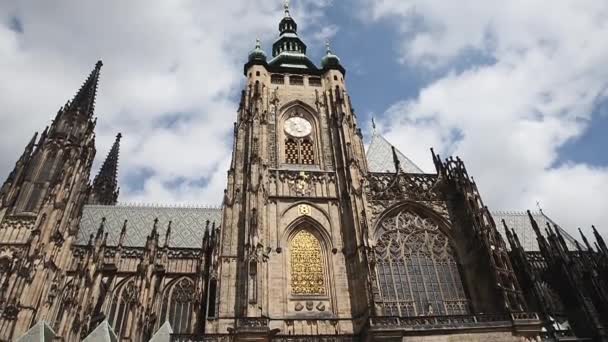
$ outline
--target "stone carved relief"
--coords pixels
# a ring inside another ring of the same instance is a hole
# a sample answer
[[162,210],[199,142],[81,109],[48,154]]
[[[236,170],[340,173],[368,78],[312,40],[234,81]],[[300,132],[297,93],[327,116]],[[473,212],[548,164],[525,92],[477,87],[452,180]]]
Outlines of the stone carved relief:
[[26,229],[31,230],[35,227],[36,219],[35,217],[5,217],[0,224],[0,229],[6,229],[10,228],[15,229]]
[[434,201],[441,200],[435,190],[434,186],[437,181],[437,176],[433,174],[412,174],[400,173],[396,175],[391,173],[371,173],[367,178],[366,192],[371,200],[385,200],[408,199],[424,201]]
[[[276,186],[276,189],[276,193],[270,195],[301,197],[326,197],[329,188],[329,185],[335,183],[335,174],[331,172],[309,171],[274,170],[270,172],[270,183]],[[275,190],[275,187],[273,186],[270,188]],[[284,187],[286,184],[286,190]]]

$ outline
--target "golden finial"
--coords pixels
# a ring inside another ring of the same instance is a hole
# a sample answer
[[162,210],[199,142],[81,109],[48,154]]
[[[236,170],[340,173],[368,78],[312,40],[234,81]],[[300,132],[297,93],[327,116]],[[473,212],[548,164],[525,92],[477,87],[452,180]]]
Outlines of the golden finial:
[[329,54],[331,53],[330,42],[329,40],[326,40],[326,53]]

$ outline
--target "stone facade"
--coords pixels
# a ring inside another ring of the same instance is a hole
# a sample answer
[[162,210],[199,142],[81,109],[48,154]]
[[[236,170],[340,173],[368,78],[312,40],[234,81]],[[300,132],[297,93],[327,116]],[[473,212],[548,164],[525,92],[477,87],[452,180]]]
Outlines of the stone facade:
[[[116,339],[127,341],[291,341],[536,341],[574,335],[605,341],[608,247],[596,232],[596,249],[584,238],[584,247],[541,213],[525,217],[505,213],[491,214],[460,158],[443,160],[432,152],[436,173],[426,174],[375,131],[367,153],[346,85],[346,71],[329,47],[319,69],[306,55],[306,46],[297,36],[297,25],[286,7],[270,60],[258,43],[244,67],[246,80],[234,128],[234,145],[222,208],[191,208],[119,205],[116,179],[120,134],[93,182],[89,181],[94,154],[94,100],[101,67],[100,61],[73,100],[60,109],[52,125],[38,139],[35,135],[0,190],[0,341],[16,340],[32,327],[45,327],[63,341]],[[551,227],[543,233],[536,223],[540,217]],[[528,242],[529,232],[538,243]],[[563,287],[558,279],[568,279]]]

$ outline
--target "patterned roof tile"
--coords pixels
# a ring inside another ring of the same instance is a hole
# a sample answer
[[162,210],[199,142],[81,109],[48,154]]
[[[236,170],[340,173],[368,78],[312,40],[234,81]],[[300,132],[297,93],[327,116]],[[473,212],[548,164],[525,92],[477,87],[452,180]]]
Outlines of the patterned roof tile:
[[[392,149],[393,145],[388,142],[383,136],[373,132],[372,139],[366,153],[368,168],[369,172],[383,172],[388,173],[396,171],[393,159]],[[396,148],[395,148],[402,170],[406,173],[424,173],[419,167]]]
[[[515,231],[525,251],[539,251],[539,247],[536,235],[526,212],[511,212],[497,211],[491,213],[495,221],[498,230],[502,236],[510,250],[509,244],[506,240],[506,233],[503,225],[501,221],[504,219],[507,226]],[[551,219],[541,212],[536,212],[531,214],[539,226],[542,234],[546,237],[545,228],[548,222],[552,227],[555,223]],[[558,228],[563,236],[570,251],[576,250],[575,239],[568,233],[565,230],[558,226]]]
[[157,231],[161,238],[161,243],[164,243],[164,238],[169,221],[171,221],[171,234],[169,242],[169,247],[188,248],[197,248],[201,246],[207,220],[215,222],[217,227],[221,224],[222,212],[221,208],[197,208],[123,205],[112,206],[96,205],[86,205],[83,210],[83,214],[80,224],[80,228],[76,244],[83,245],[87,244],[91,235],[95,235],[104,217],[106,218],[105,230],[108,234],[107,244],[113,246],[118,244],[121,230],[126,219],[127,227],[124,245],[131,247],[145,247],[146,239],[152,229],[155,218],[158,218]]

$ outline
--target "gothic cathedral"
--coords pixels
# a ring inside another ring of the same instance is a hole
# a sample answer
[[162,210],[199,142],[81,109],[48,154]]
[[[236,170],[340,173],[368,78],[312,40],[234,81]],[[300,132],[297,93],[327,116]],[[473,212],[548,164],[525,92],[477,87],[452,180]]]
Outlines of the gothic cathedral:
[[232,158],[221,208],[118,205],[117,179],[120,133],[92,183],[89,178],[95,154],[95,98],[102,65],[99,61],[74,98],[61,107],[49,128],[32,138],[0,190],[0,341],[274,341],[278,342],[431,341],[608,341],[608,247],[596,229],[591,243],[583,234],[578,241],[542,212],[491,212],[484,204],[477,187],[459,158],[442,159],[431,150],[436,173],[426,174],[375,130],[367,149],[346,86],[346,69],[328,47],[319,67],[306,56],[307,47],[297,34],[297,25],[287,7],[269,58],[258,43],[244,66],[246,81],[236,117]]

